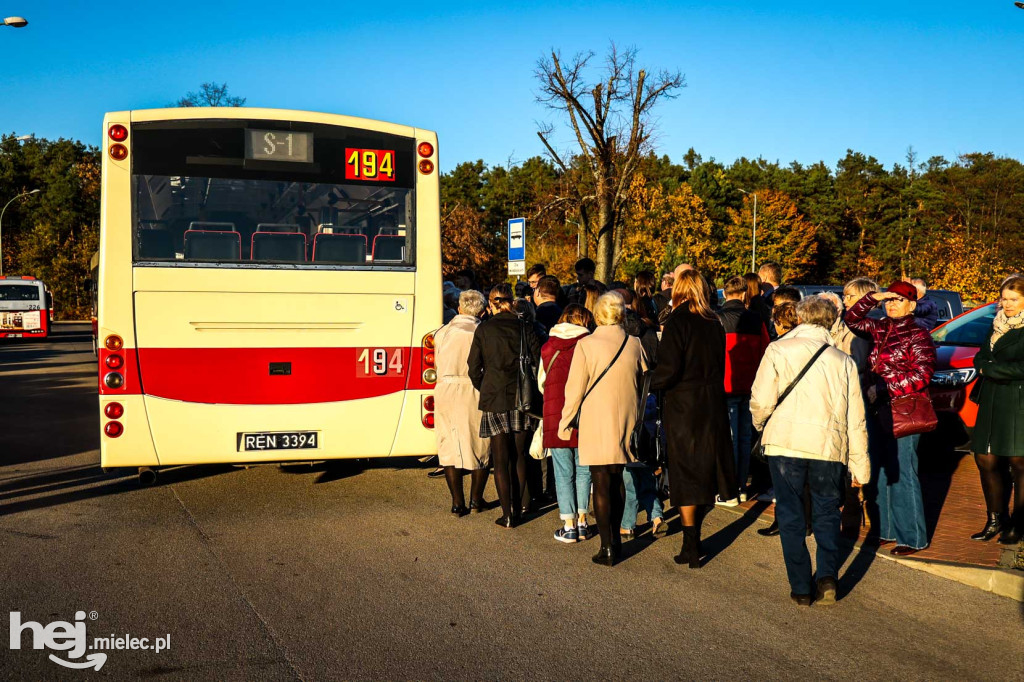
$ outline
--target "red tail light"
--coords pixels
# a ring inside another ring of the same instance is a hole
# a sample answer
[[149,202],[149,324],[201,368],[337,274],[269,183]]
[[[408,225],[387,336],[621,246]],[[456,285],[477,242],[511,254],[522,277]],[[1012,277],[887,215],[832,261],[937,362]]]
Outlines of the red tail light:
[[427,159],[424,159],[419,162],[419,171],[423,174],[429,174],[433,172],[434,168],[433,162]]
[[122,356],[118,355],[111,355],[106,358],[105,364],[111,369],[116,370],[122,367],[124,363]]
[[113,124],[108,130],[108,135],[110,139],[116,142],[122,142],[128,138],[128,130],[124,125],[118,124]]
[[428,142],[422,142],[417,146],[417,151],[420,156],[425,158],[433,155],[434,151],[433,145]]
[[430,412],[434,411],[434,396],[429,395],[424,398],[423,402],[423,406],[424,410]]
[[116,421],[111,421],[106,424],[104,428],[104,432],[108,437],[115,438],[119,437],[123,432],[123,427],[121,423]]
[[423,415],[422,420],[423,426],[429,429],[433,429],[435,425],[435,418],[433,412],[428,412]]
[[112,402],[105,405],[104,412],[105,416],[111,419],[118,419],[122,417],[124,413],[124,408],[120,403]]

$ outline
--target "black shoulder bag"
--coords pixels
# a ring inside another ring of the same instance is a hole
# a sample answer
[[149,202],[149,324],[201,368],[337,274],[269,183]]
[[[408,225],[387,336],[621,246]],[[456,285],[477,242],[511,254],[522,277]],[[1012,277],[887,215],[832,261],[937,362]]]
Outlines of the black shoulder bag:
[[543,419],[543,397],[539,390],[537,383],[537,373],[532,355],[526,347],[526,330],[525,323],[520,319],[520,347],[519,351],[516,402],[516,410],[527,414],[538,419]]
[[573,429],[578,429],[583,403],[603,377],[604,377],[620,356],[624,348],[630,337],[627,334],[618,350],[613,358],[606,368],[602,372],[588,389],[581,400],[579,407],[575,415],[568,426]]
[[792,382],[779,397],[773,412],[766,421],[761,431],[757,431],[752,444],[751,454],[760,461],[766,462],[766,458],[764,454],[764,448],[761,444],[761,440],[763,432],[771,418],[785,399],[791,392],[818,358],[822,355],[829,346],[829,344],[823,344],[811,358]]
[[630,451],[635,458],[652,469],[656,469],[664,463],[664,454],[661,442],[661,415],[660,402],[658,402],[654,433],[652,434],[646,427],[644,416],[649,395],[653,374],[652,370],[644,373],[642,389],[637,411],[637,420],[629,440]]

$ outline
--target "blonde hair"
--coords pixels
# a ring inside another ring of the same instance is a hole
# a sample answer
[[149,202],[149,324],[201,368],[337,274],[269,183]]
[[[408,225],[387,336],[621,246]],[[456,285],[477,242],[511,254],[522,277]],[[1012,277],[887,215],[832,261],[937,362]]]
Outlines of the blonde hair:
[[710,305],[710,292],[708,284],[702,275],[696,269],[690,269],[679,273],[674,282],[672,292],[672,304],[673,310],[677,309],[685,302],[690,312],[699,315],[709,320],[716,320],[717,318]]
[[624,300],[617,292],[610,292],[600,296],[595,304],[593,313],[595,321],[599,326],[606,325],[621,325],[625,317],[625,305]]

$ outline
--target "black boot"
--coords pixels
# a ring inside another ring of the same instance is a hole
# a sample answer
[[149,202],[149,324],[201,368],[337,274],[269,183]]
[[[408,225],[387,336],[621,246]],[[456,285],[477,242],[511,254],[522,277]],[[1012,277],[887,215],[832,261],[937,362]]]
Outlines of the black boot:
[[1024,534],[1021,527],[1024,526],[1024,514],[1018,511],[1003,525],[1003,530],[998,539],[999,544],[1012,545],[1020,543]]
[[597,554],[592,557],[592,561],[596,564],[610,566],[614,566],[617,556],[613,546],[608,546],[602,545]]
[[987,523],[981,531],[970,536],[971,540],[988,541],[995,537],[1003,530],[1004,525],[1004,518],[1002,514],[989,512]]
[[700,540],[697,526],[683,526],[683,543],[680,553],[674,557],[674,561],[679,565],[686,564],[691,568],[700,568]]

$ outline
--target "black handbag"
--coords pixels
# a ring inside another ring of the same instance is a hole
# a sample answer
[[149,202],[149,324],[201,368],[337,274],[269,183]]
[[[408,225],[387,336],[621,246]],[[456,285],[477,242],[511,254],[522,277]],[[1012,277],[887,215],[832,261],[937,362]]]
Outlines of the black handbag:
[[521,321],[520,328],[520,346],[518,362],[516,402],[515,409],[538,419],[543,419],[543,396],[540,392],[537,383],[537,372],[532,355],[526,347],[526,334],[525,323]]
[[814,363],[824,352],[828,348],[828,344],[823,344],[811,358],[792,382],[779,397],[773,412],[766,421],[761,431],[756,431],[752,441],[751,455],[762,462],[767,462],[761,442],[764,428],[766,428],[768,422],[778,408],[799,382]]
[[591,385],[585,393],[575,415],[568,425],[572,429],[578,429],[583,403],[600,381],[615,363],[621,354],[630,336],[627,334],[615,355],[608,365]]
[[980,404],[982,387],[984,383],[984,377],[979,375],[975,381],[968,396],[968,399],[975,404]]
[[664,463],[664,453],[661,436],[661,415],[660,402],[657,402],[657,413],[654,432],[649,431],[644,420],[644,416],[648,400],[653,372],[649,371],[644,374],[643,386],[637,412],[637,419],[629,440],[629,448],[632,455],[639,461],[652,469],[656,469]]

